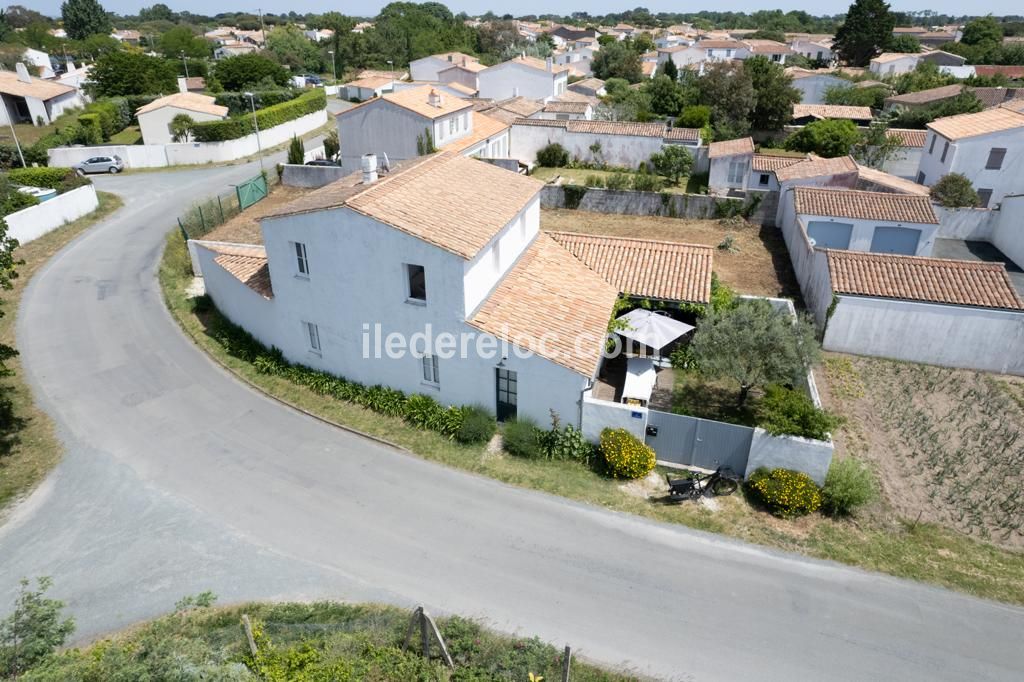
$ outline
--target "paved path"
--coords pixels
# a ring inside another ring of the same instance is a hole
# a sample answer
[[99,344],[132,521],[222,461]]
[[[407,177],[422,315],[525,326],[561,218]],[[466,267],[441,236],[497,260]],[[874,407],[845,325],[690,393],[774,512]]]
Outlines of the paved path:
[[675,679],[1014,680],[1024,679],[1024,610],[823,562],[817,562],[578,504],[437,466],[323,425],[252,392],[215,366],[180,333],[163,306],[154,272],[165,231],[189,201],[253,174],[253,164],[241,167],[98,178],[97,186],[124,195],[126,207],[58,254],[27,288],[17,332],[27,374],[43,406],[55,419],[68,452],[55,472],[0,532],[0,609],[8,608],[19,576],[53,575],[56,595],[67,599],[85,638],[166,611],[183,595],[211,589],[225,602],[254,598],[328,598],[384,600],[483,617],[494,626],[571,644],[586,656]]

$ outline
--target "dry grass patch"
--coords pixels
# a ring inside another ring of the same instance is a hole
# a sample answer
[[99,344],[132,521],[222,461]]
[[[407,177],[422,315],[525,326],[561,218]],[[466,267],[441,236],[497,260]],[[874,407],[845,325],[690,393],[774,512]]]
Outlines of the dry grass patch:
[[[726,227],[720,220],[684,219],[656,216],[638,216],[596,213],[576,210],[557,209],[541,211],[541,226],[544,230],[651,239],[714,246],[714,268],[722,282],[743,294],[790,297],[800,301],[799,288],[792,270],[791,262],[780,232],[775,228],[756,226],[736,218]],[[732,250],[718,249],[729,234],[733,237]]]
[[[48,415],[35,405],[19,359],[15,358],[7,364],[14,374],[0,381],[2,396],[10,401],[10,412],[4,411],[0,416],[0,513],[33,489],[61,458],[62,448],[54,433],[53,424]],[[2,295],[4,316],[0,320],[0,343],[15,345],[16,316],[21,296],[34,274],[58,251],[79,234],[111,214],[123,204],[120,198],[112,194],[99,192],[99,208],[85,217],[47,234],[17,249],[14,257],[25,261],[18,268],[18,276],[13,282],[14,288]]]

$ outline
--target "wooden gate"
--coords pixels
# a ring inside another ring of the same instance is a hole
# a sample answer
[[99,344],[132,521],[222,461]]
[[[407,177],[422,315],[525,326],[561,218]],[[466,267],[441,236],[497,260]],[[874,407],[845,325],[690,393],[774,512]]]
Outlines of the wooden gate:
[[236,192],[239,203],[240,210],[244,210],[266,197],[268,194],[268,188],[266,180],[263,174],[252,178],[236,186]]

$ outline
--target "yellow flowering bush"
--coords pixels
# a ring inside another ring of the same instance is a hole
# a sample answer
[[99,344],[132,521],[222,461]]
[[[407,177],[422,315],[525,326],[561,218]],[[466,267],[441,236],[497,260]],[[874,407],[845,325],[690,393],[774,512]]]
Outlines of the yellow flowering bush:
[[787,469],[778,468],[770,470],[761,467],[751,475],[747,482],[747,490],[753,499],[767,508],[773,515],[783,518],[794,518],[820,510],[822,503],[822,492],[818,485],[805,473]]
[[600,450],[607,466],[608,472],[616,478],[638,479],[645,476],[654,468],[656,459],[654,451],[628,431],[622,428],[616,429],[604,428],[600,436]]

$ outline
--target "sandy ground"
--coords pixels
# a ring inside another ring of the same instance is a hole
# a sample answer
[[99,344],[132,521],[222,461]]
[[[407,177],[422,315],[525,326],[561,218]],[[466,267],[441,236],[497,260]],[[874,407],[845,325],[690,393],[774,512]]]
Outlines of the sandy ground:
[[855,456],[871,464],[879,480],[885,504],[904,519],[939,523],[971,535],[1011,547],[1024,547],[1024,382],[1019,378],[829,353],[818,383],[825,406],[845,416],[847,423],[835,435],[837,457]]
[[263,239],[258,220],[296,198],[313,191],[309,189],[292,187],[276,184],[271,187],[269,196],[250,207],[245,211],[232,218],[203,237],[204,240],[251,244],[263,244]]
[[747,294],[791,297],[800,302],[800,293],[781,234],[777,229],[751,225],[744,221],[728,227],[715,220],[692,220],[663,217],[648,217],[595,213],[573,210],[558,209],[541,211],[541,226],[544,230],[573,232],[653,239],[707,245],[718,247],[729,234],[733,236],[733,251],[716,248],[713,268],[722,281],[741,293]]

